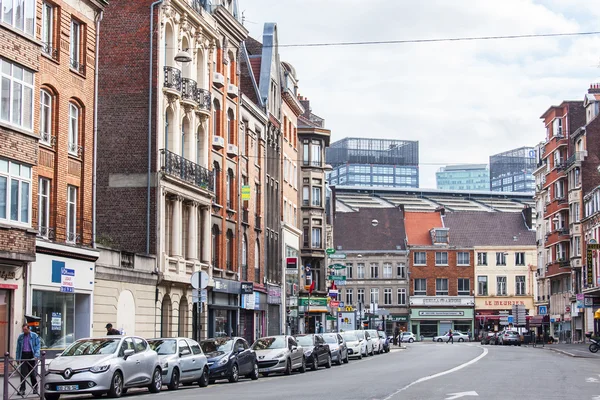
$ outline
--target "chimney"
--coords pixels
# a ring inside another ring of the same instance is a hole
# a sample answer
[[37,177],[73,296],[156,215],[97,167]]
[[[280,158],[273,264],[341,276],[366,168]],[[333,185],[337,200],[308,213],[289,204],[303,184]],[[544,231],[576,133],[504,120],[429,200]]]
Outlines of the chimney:
[[532,211],[531,207],[527,206],[525,206],[522,211],[522,214],[528,229],[532,229]]
[[592,83],[589,88],[588,91],[589,94],[600,94],[600,84],[598,83]]
[[441,216],[445,216],[445,208],[441,206],[437,208],[436,207],[435,211],[440,213]]
[[305,110],[304,116],[308,118],[309,118],[311,114],[310,101],[307,97],[302,96],[301,98],[300,96],[300,102],[303,107]]

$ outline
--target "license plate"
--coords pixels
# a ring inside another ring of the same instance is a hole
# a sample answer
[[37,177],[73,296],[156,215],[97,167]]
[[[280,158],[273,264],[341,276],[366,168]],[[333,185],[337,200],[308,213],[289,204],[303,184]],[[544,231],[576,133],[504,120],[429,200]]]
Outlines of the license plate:
[[268,369],[264,368],[263,369],[259,369],[259,373],[268,371]]
[[64,385],[60,386],[57,386],[57,391],[68,391],[79,390],[79,385]]

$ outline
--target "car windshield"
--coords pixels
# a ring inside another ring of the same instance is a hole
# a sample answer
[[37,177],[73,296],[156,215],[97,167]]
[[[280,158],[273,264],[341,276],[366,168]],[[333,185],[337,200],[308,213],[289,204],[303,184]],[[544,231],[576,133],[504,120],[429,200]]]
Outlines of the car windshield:
[[86,339],[77,341],[67,348],[62,354],[62,356],[75,356],[98,355],[106,355],[115,353],[122,338],[111,339],[110,337],[105,339]]
[[252,349],[257,350],[277,349],[281,349],[286,347],[286,342],[284,336],[275,336],[273,337],[267,337],[259,339],[253,344]]
[[385,333],[382,331],[378,331],[378,333],[379,337],[385,339],[386,337]]
[[338,342],[338,340],[337,335],[329,334],[331,335],[323,335],[324,341],[329,344],[337,344]]
[[296,339],[298,343],[302,346],[313,346],[313,339],[312,335],[308,335],[304,336],[297,336]]
[[358,339],[357,335],[355,333],[349,332],[345,332],[347,333],[343,333],[342,335],[346,341],[357,341]]
[[154,350],[160,355],[166,355],[175,354],[177,349],[176,340],[174,339],[156,339],[154,340],[149,340],[148,342],[152,350]]
[[233,340],[228,338],[220,338],[218,339],[210,340],[206,340],[201,342],[201,346],[202,350],[206,353],[220,353],[231,352],[233,344]]

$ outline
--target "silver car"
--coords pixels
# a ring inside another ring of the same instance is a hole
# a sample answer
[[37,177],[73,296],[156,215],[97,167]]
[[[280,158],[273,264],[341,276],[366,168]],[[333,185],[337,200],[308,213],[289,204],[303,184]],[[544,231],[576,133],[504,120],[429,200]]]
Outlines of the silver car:
[[281,335],[261,338],[255,341],[251,348],[256,352],[258,363],[259,371],[263,376],[267,376],[271,373],[282,372],[287,375],[291,374],[293,370],[297,370],[303,374],[306,370],[306,362],[302,346],[299,346],[293,336]]
[[346,342],[340,333],[327,333],[322,335],[323,339],[329,346],[331,353],[332,360],[338,365],[349,362],[348,350]]
[[109,337],[81,339],[74,342],[57,357],[49,363],[44,386],[46,400],[58,400],[61,394],[92,394],[97,397],[105,393],[114,398],[119,397],[125,393],[128,388],[139,387],[148,387],[149,391],[153,393],[160,392],[162,385],[162,370],[158,355],[148,344],[145,339],[133,336],[107,336]]
[[378,331],[373,329],[368,329],[370,330],[366,330],[369,334],[373,344],[373,349],[374,353],[379,354],[383,352],[384,348],[383,342],[382,341],[379,336]]
[[197,382],[200,387],[207,387],[209,380],[209,368],[207,362],[207,358],[203,353],[199,345],[196,341],[185,338],[160,338],[148,340],[150,347],[158,353],[159,358],[162,368],[162,379],[164,384],[166,384],[169,390],[175,390],[179,388],[180,383],[190,383]]

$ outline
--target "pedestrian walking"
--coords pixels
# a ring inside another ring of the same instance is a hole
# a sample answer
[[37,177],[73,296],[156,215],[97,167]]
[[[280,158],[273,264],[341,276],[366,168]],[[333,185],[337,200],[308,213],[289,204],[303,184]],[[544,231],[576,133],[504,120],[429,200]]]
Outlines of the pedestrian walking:
[[397,325],[394,332],[394,344],[401,344],[400,331],[399,327]]
[[467,332],[468,339],[469,343],[471,340],[471,331],[469,328]]
[[113,325],[110,323],[108,323],[105,328],[107,329],[107,335],[121,335],[121,332],[118,330],[113,328]]
[[17,340],[16,358],[21,362],[20,371],[21,377],[20,388],[18,394],[24,397],[27,377],[29,376],[34,395],[38,393],[37,382],[36,359],[40,358],[40,341],[39,337],[36,333],[32,332],[27,324],[22,324],[22,331]]
[[446,343],[447,343],[451,342],[453,345],[453,333],[451,329],[448,332],[448,339]]

